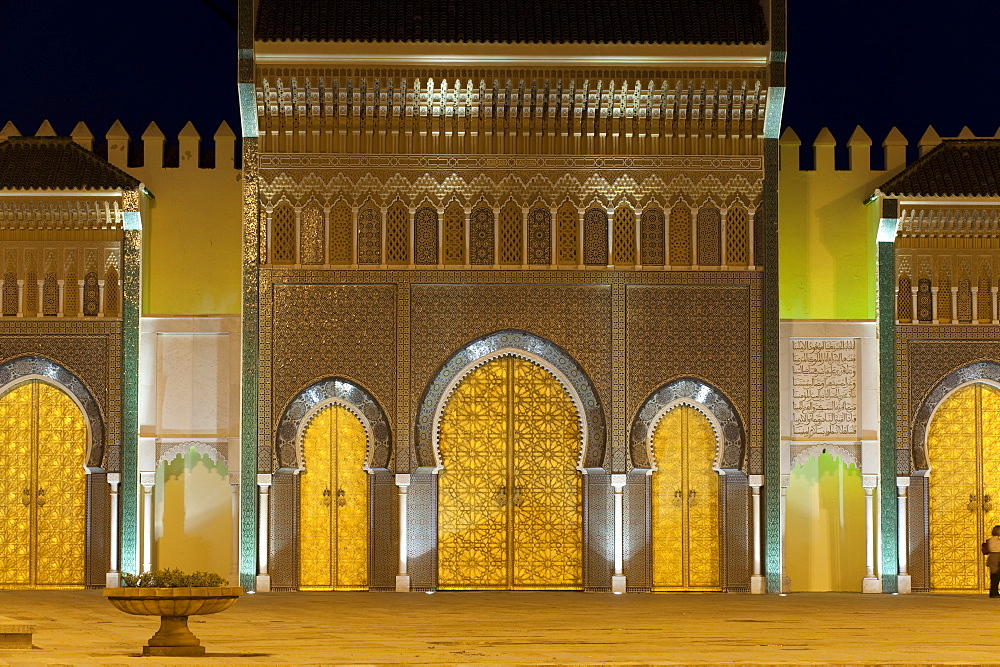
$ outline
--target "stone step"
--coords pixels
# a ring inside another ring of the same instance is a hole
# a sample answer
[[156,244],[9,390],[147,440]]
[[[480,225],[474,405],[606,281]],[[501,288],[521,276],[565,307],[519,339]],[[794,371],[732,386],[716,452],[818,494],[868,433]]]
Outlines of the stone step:
[[8,617],[0,616],[0,649],[32,649],[32,637],[36,629],[35,625],[16,620]]

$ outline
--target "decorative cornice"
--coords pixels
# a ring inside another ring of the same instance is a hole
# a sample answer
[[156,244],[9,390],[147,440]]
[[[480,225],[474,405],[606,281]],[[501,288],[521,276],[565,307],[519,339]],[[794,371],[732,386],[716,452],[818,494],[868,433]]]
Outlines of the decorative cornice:
[[759,171],[763,169],[763,157],[758,155],[737,156],[721,155],[660,155],[656,156],[624,155],[607,156],[601,155],[566,156],[562,155],[498,155],[494,154],[452,155],[368,155],[319,153],[309,154],[263,153],[260,157],[260,169],[315,169],[319,168],[419,170],[440,169],[487,171],[492,170],[506,171],[511,169],[540,171],[597,170],[673,170],[696,171]]

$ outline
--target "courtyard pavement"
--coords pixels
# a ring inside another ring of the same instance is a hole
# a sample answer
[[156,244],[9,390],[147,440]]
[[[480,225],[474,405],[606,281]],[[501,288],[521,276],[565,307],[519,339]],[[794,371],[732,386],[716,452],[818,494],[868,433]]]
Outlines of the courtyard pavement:
[[0,591],[0,615],[37,624],[32,650],[0,650],[0,664],[91,664],[120,665],[193,664],[493,664],[876,663],[881,664],[1000,663],[1000,601],[973,595],[916,594],[907,596],[834,593],[751,596],[742,594],[590,594],[574,592],[304,593],[265,593],[245,596],[231,609],[216,615],[191,617],[190,626],[207,650],[205,658],[141,658],[141,647],[158,626],[158,618],[126,615],[112,608],[99,590],[80,591]]

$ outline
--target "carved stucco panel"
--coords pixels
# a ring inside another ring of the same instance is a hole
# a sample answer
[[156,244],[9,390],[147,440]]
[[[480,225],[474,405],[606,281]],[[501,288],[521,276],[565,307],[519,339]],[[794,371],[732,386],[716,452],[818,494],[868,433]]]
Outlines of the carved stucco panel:
[[742,423],[754,425],[755,420],[746,419],[751,412],[752,365],[759,362],[759,355],[751,351],[751,290],[749,285],[715,286],[678,285],[648,286],[631,285],[627,289],[627,413],[631,421],[645,398],[667,382],[680,377],[702,378],[723,393],[739,413]]
[[567,352],[591,379],[600,401],[607,406],[611,390],[611,288],[606,285],[524,285],[502,284],[460,285],[414,285],[411,294],[411,414],[416,414],[420,400],[439,367],[455,352],[471,341],[493,332],[508,329],[520,329],[551,341]]
[[395,409],[396,347],[395,285],[367,285],[274,284],[271,384],[271,419],[277,422],[288,403],[308,385],[327,377],[345,377],[372,395],[388,416],[391,424]]

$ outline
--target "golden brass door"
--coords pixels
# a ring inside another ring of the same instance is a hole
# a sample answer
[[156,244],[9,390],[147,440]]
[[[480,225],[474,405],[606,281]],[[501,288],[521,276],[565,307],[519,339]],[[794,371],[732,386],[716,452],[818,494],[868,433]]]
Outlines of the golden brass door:
[[719,476],[713,469],[717,446],[715,434],[707,418],[699,411],[689,405],[678,405],[663,417],[654,430],[652,443],[657,469],[652,475],[653,590],[718,590],[720,586],[719,561]]
[[928,431],[928,456],[931,468],[929,478],[930,582],[931,589],[945,591],[985,591],[989,579],[978,547],[992,527],[1000,522],[997,501],[1000,490],[1000,391],[992,386],[978,383],[959,388],[938,407]]
[[582,589],[582,493],[580,475],[576,468],[581,436],[577,412],[569,395],[552,374],[535,364],[513,356],[499,358],[482,365],[463,380],[448,400],[440,420],[439,445],[444,470],[439,474],[438,537],[439,588],[493,590]]
[[87,443],[87,427],[82,412],[66,393],[41,381],[31,380],[18,385],[0,398],[0,556],[0,589],[42,589],[83,588],[85,581],[86,476],[84,467]]
[[309,423],[303,436],[304,472],[300,474],[299,585],[300,590],[368,590],[368,474],[364,469],[366,438],[364,427],[358,418],[343,406],[333,404],[319,411]]

